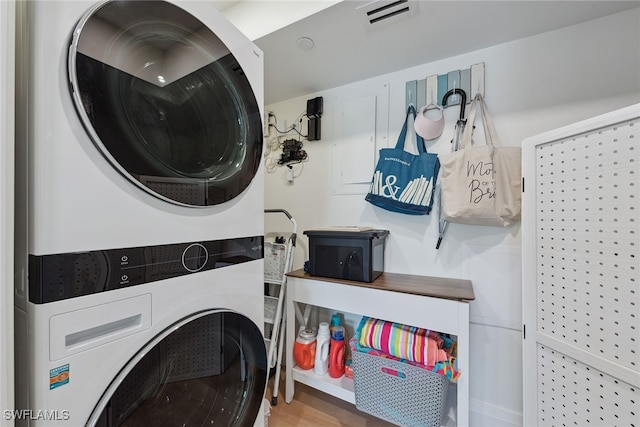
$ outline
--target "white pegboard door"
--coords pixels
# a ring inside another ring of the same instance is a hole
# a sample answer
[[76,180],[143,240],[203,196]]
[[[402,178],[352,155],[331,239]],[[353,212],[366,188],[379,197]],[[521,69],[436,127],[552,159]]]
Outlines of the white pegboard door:
[[523,214],[522,218],[523,262],[523,373],[523,413],[525,426],[640,426],[640,104],[527,139],[523,143]]

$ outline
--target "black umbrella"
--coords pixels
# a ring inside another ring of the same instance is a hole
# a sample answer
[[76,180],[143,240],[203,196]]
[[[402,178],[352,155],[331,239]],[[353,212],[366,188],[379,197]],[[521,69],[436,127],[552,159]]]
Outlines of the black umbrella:
[[[456,123],[452,143],[452,152],[457,151],[459,147],[459,143],[466,124],[465,114],[466,98],[466,93],[461,89],[452,89],[445,94],[442,103],[446,108],[449,98],[453,95],[458,94],[461,98],[459,118]],[[448,221],[442,219],[441,197],[440,196],[439,211],[439,237],[436,246],[438,250],[440,246],[448,225]]]

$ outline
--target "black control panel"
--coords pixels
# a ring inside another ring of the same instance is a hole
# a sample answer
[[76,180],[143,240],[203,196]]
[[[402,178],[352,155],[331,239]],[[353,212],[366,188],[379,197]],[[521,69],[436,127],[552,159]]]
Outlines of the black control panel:
[[38,304],[52,302],[181,276],[251,261],[263,258],[263,236],[255,236],[231,239],[152,246],[47,255],[29,255],[29,301]]

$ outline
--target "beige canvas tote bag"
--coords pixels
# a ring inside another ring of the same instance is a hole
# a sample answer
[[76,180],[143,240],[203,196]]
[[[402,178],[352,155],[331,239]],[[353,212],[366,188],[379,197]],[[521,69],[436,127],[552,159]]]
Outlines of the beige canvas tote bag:
[[[441,200],[442,218],[448,222],[505,227],[520,221],[521,205],[521,147],[502,147],[499,142],[495,128],[483,98],[479,93],[472,100],[468,121],[464,129],[459,150],[451,153],[438,155],[441,165]],[[479,144],[477,138],[473,138],[475,117],[478,111],[483,123],[485,144]]]

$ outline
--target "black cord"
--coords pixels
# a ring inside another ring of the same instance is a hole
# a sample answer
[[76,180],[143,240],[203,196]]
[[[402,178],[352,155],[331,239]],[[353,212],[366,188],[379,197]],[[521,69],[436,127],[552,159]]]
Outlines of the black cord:
[[270,122],[269,126],[273,127],[277,132],[281,134],[285,134],[289,132],[290,131],[283,131],[279,130],[275,124],[271,124]]
[[297,133],[302,137],[306,139],[308,138],[308,135],[304,135],[300,132],[294,127],[291,129],[293,130]]
[[297,128],[292,126],[290,129],[283,131],[277,128],[277,126],[273,124],[269,124],[269,126],[273,127],[279,134],[283,135],[292,132],[290,131],[294,131],[297,133],[302,137],[306,139],[308,138],[308,135],[305,135],[298,131]]
[[[279,129],[278,128],[276,124],[268,123],[269,126],[274,128],[279,134],[286,134],[292,131],[292,130],[299,134],[302,137],[306,139],[308,138],[308,135],[305,135],[300,132],[295,126],[291,126],[290,128],[283,131]],[[277,124],[277,118],[275,114],[271,113],[269,113],[269,117],[273,117]],[[302,117],[301,116],[299,122],[301,126],[302,121]]]
[[305,155],[303,159],[294,162],[288,163],[287,162],[287,167],[291,167],[293,165],[299,164],[306,160],[307,158],[306,152]]

